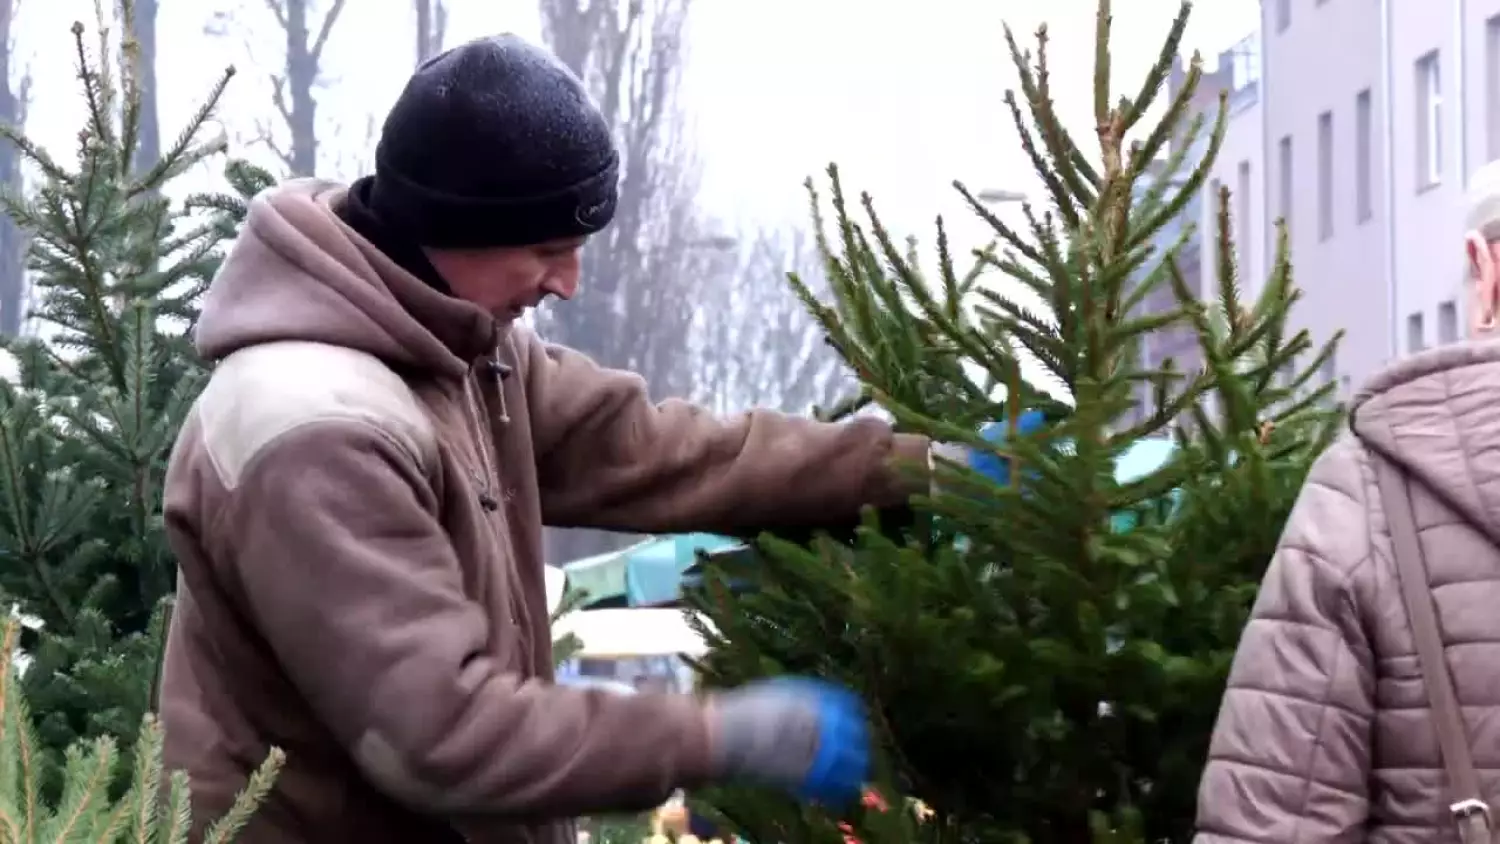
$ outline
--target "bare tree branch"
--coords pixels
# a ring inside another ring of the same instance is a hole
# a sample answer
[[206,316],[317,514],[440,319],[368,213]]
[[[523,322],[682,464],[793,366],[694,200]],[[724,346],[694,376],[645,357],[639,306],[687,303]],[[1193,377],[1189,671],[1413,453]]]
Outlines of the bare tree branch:
[[285,97],[286,80],[283,75],[273,73],[268,75],[271,85],[271,98],[274,107],[283,120],[290,124],[294,119],[292,110]]
[[310,57],[315,62],[320,62],[323,51],[330,36],[333,27],[337,21],[346,4],[346,0],[333,0],[333,4],[325,16],[315,41],[310,51]]
[[32,103],[32,89],[33,77],[30,71],[25,71],[18,85],[17,102],[17,114],[16,121],[17,125],[24,125],[29,117]]
[[289,27],[286,11],[284,5],[283,0],[264,0],[266,6],[275,18],[279,26],[284,30]]
[[722,413],[756,407],[771,407],[798,414],[833,405],[855,388],[855,381],[790,286],[786,275],[794,272],[815,293],[826,291],[827,285],[814,239],[803,230],[761,232],[748,238],[736,264],[726,268],[731,277],[723,282],[705,284],[704,310],[695,332],[691,352],[704,369],[698,401]]
[[331,163],[325,165],[325,171],[330,178],[348,182],[361,175],[372,172],[374,164],[373,160],[381,126],[378,118],[373,114],[366,114],[361,122],[352,126],[343,123],[336,128],[335,135],[342,139],[362,138],[362,143],[341,143]]
[[[312,176],[317,171],[319,154],[317,100],[313,93],[326,83],[320,68],[325,48],[348,2],[341,0],[261,0],[264,6],[283,33],[285,49],[283,70],[267,74],[273,107],[284,128],[286,143],[273,140],[282,134],[257,121],[255,142],[263,143],[277,155],[292,176]],[[235,19],[244,9],[244,0],[231,0],[230,9],[215,10],[205,33],[222,36],[236,30]],[[308,21],[317,17],[314,7],[326,2],[326,10],[314,28]]]
[[248,148],[263,147],[268,151],[285,167],[290,169],[291,165],[290,153],[275,140],[275,133],[269,122],[258,117],[254,121],[254,131],[248,135],[240,138],[238,143]]

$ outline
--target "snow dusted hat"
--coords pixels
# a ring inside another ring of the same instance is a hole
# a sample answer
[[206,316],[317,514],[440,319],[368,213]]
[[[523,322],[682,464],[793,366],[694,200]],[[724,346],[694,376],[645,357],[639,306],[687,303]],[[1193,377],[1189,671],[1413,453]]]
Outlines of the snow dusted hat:
[[422,246],[437,248],[479,248],[528,245],[597,233],[613,219],[617,202],[618,156],[609,127],[577,76],[550,53],[510,33],[473,40],[438,55],[417,68],[386,119],[376,151],[376,171],[370,198],[371,211],[392,231]]

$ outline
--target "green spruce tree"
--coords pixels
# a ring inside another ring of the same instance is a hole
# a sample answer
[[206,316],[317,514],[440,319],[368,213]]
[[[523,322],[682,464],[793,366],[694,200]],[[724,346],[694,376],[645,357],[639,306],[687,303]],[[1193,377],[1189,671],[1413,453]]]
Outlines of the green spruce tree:
[[[199,298],[244,212],[244,199],[271,182],[264,172],[239,162],[227,167],[231,194],[172,200],[175,179],[224,155],[225,143],[201,137],[233,72],[229,69],[211,86],[203,105],[150,169],[134,168],[142,112],[134,41],[114,41],[102,10],[95,38],[74,23],[71,48],[87,114],[69,161],[43,149],[13,126],[0,128],[41,176],[29,194],[4,196],[4,210],[30,235],[35,334],[8,344],[19,373],[0,384],[0,597],[32,623],[23,646],[31,658],[24,685],[37,713],[43,776],[48,795],[61,785],[55,766],[79,737],[131,738],[152,704],[168,603],[175,585],[175,565],[162,532],[161,489],[165,463],[176,432],[205,375],[189,340]],[[132,4],[123,2],[120,32],[129,33]]]
[[[759,557],[710,560],[704,587],[689,599],[714,624],[703,674],[712,687],[785,672],[831,677],[858,689],[871,707],[880,751],[878,788],[888,808],[803,808],[752,790],[720,790],[699,795],[702,806],[753,841],[837,844],[846,830],[868,844],[914,841],[1017,842],[1182,842],[1190,839],[1198,778],[1232,654],[1266,564],[1310,464],[1335,434],[1341,415],[1315,377],[1333,349],[1288,326],[1295,294],[1284,236],[1261,292],[1251,303],[1241,297],[1225,192],[1216,201],[1216,288],[1196,296],[1177,267],[1178,247],[1154,249],[1153,239],[1202,189],[1226,128],[1223,103],[1212,125],[1188,111],[1201,71],[1195,56],[1186,83],[1153,127],[1142,120],[1162,91],[1189,15],[1185,1],[1154,66],[1129,97],[1109,92],[1111,2],[1099,0],[1093,99],[1097,144],[1082,145],[1062,126],[1054,106],[1045,29],[1032,55],[1006,33],[1021,84],[1007,99],[1022,142],[1049,196],[1045,213],[1026,207],[1027,228],[1015,232],[959,184],[968,205],[993,228],[997,242],[968,273],[958,270],[939,219],[939,270],[933,277],[884,228],[867,195],[857,220],[832,170],[830,237],[821,243],[834,291],[833,302],[817,301],[792,280],[834,345],[861,379],[862,393],[840,412],[874,402],[910,431],[977,449],[1010,467],[1007,481],[944,461],[938,468],[939,493],[916,500],[917,522],[896,535],[869,517],[853,543],[763,538]],[[1205,366],[1199,372],[1143,367],[1138,350],[1151,334],[1182,325],[1195,329]],[[1118,475],[1121,456],[1151,438],[1176,441],[1164,463],[1136,478]],[[1139,307],[1160,285],[1170,285],[1178,306],[1164,314]],[[1007,297],[996,281],[1030,290],[1046,309],[1034,313]],[[1025,360],[1062,388],[1049,394],[1022,376]],[[1044,430],[1022,434],[1016,421],[1033,409],[1050,420]],[[1144,420],[1130,413],[1144,384],[1156,397]],[[1200,137],[1209,151],[1201,162],[1185,157]],[[979,433],[995,422],[1005,436]],[[1179,128],[1186,141],[1166,147]]]
[[[122,768],[118,746],[113,737],[103,736],[69,747],[64,758],[61,795],[55,804],[44,796],[39,765],[41,755],[24,692],[18,688],[17,652],[21,624],[11,617],[0,632],[0,844],[185,844],[192,823],[188,777],[182,772],[165,773],[162,764],[162,730],[152,715],[144,717],[129,765]],[[284,762],[284,755],[276,748],[252,775],[228,811],[207,829],[203,844],[230,844],[237,836],[269,792]],[[112,798],[110,784],[123,777],[125,786],[119,798]]]
[[[553,638],[552,649],[554,667],[559,667],[575,657],[581,651],[583,644],[577,635],[569,632]],[[550,613],[550,623],[555,626],[562,617],[579,610],[587,603],[588,597],[587,593],[568,584],[558,606]]]

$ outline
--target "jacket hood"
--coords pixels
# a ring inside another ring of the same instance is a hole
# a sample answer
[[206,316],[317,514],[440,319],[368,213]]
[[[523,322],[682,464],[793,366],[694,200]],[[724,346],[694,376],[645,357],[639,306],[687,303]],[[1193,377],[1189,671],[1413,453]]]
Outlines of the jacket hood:
[[1375,376],[1355,399],[1352,420],[1353,431],[1371,449],[1397,463],[1492,540],[1500,545],[1500,341],[1450,345],[1401,360]]
[[208,360],[219,360],[244,347],[280,341],[308,341],[341,346],[368,353],[402,369],[462,378],[474,359],[489,352],[500,339],[502,326],[483,309],[439,292],[394,263],[341,220],[335,211],[347,196],[343,186],[320,180],[299,178],[260,194],[251,203],[243,230],[207,291],[195,335],[197,350]]

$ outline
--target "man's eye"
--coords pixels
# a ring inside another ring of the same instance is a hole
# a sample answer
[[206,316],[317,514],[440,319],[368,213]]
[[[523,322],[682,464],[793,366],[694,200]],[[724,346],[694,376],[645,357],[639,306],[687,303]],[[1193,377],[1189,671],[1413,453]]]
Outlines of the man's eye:
[[544,258],[568,258],[574,256],[580,252],[584,244],[576,241],[541,245],[537,246],[537,254]]

